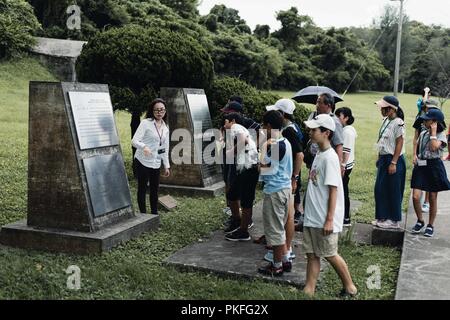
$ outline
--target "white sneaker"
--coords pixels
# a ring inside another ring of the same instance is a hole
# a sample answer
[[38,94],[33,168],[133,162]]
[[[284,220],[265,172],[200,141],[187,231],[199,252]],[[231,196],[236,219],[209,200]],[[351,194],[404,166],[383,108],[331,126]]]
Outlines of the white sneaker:
[[400,227],[399,222],[395,222],[389,219],[384,222],[381,222],[377,224],[378,227],[384,229],[399,229]]
[[374,226],[378,226],[378,224],[384,222],[384,220],[379,220],[377,219],[373,221],[370,223]]
[[422,212],[425,213],[429,213],[430,206],[428,202],[424,202],[422,206]]
[[232,214],[231,209],[228,207],[227,207],[223,209],[223,213],[227,215],[227,216],[231,216]]

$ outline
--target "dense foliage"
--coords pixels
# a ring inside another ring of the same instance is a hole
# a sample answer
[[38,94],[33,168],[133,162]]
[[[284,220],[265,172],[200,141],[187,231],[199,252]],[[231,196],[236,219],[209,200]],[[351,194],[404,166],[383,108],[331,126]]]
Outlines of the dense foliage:
[[24,0],[0,0],[0,59],[7,59],[21,54],[28,49],[35,43],[32,35],[41,27],[33,12],[33,8]]

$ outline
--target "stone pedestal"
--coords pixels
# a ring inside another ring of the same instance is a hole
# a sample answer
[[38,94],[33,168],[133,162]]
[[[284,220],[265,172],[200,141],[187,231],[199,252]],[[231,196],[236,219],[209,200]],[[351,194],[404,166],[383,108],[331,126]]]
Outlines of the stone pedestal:
[[28,209],[26,222],[13,223],[3,227],[0,233],[0,243],[11,246],[35,249],[81,253],[102,252],[121,242],[158,226],[159,217],[150,215],[139,216],[134,213],[131,202],[131,197],[115,123],[107,85],[71,83],[30,82],[28,170]]

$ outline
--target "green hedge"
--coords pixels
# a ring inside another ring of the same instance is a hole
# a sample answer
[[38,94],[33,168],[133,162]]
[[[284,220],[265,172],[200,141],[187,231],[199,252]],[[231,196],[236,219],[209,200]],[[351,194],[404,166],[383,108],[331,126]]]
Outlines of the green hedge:
[[34,14],[33,9],[25,0],[0,0],[0,59],[8,59],[12,57],[18,56],[29,49],[35,42],[32,36],[40,27],[40,24]]
[[[221,114],[220,110],[227,103],[229,96],[238,95],[242,97],[244,101],[243,105],[245,115],[252,118],[256,121],[262,121],[262,117],[266,110],[266,106],[274,104],[277,100],[283,98],[276,94],[265,91],[261,91],[241,80],[231,77],[223,77],[215,79],[210,90],[207,91],[208,100],[210,112],[213,122],[216,127],[219,125],[221,118]],[[308,117],[310,110],[304,106],[296,103],[296,109],[294,113],[294,117],[297,123],[303,126],[303,122]]]
[[135,25],[130,25],[122,28],[112,29],[97,35],[86,44],[77,62],[77,73],[81,82],[89,82],[108,83],[110,87],[115,109],[122,109],[131,112],[144,110],[149,101],[149,97],[154,97],[161,87],[181,87],[208,88],[214,76],[212,60],[208,53],[197,40],[187,35],[160,28],[146,28]]

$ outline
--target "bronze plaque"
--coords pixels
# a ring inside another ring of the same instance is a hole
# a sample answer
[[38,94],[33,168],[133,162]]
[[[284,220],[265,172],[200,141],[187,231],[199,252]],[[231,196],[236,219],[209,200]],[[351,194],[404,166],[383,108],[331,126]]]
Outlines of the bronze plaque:
[[94,213],[96,217],[131,205],[131,198],[125,169],[122,157],[119,153],[109,155],[102,155],[84,159],[83,160],[88,186],[89,193]]
[[120,144],[116,129],[114,118],[113,110],[109,93],[105,92],[68,92],[77,134],[80,150],[102,147],[116,145]]

